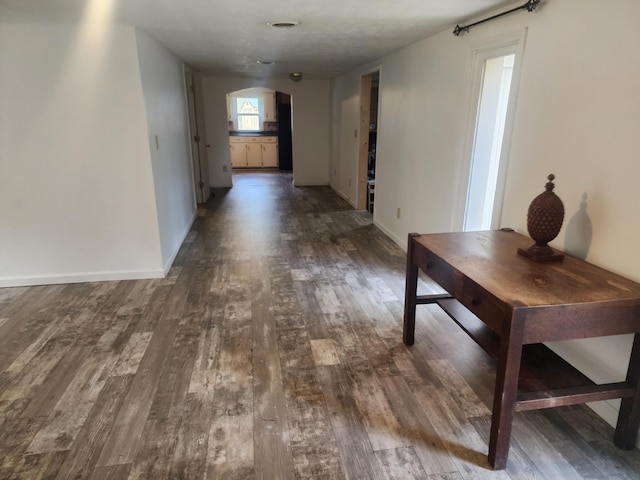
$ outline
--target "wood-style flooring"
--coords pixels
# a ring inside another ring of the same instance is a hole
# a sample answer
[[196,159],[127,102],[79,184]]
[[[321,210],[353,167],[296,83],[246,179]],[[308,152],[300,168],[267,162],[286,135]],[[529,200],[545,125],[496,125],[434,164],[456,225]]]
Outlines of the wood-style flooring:
[[328,187],[293,188],[290,173],[244,173],[234,175],[234,188],[216,191],[216,196],[198,210],[198,216],[168,276],[162,279],[75,284],[0,289],[0,479],[7,479],[381,479],[640,479],[640,451],[620,452],[612,443],[613,429],[583,405],[516,414],[507,470],[490,471],[486,458],[494,373],[494,363],[436,306],[418,307],[416,344],[408,349],[402,342],[405,253],[373,225],[369,213],[354,210]]

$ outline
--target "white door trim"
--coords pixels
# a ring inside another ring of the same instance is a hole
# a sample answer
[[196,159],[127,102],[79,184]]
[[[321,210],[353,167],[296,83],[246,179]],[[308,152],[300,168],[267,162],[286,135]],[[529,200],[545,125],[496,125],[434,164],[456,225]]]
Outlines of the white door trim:
[[463,227],[469,178],[474,145],[479,99],[482,83],[483,68],[485,60],[504,55],[515,54],[515,58],[500,160],[493,213],[492,228],[499,228],[509,159],[511,139],[518,95],[519,83],[527,32],[526,27],[520,31],[492,38],[470,46],[466,73],[465,104],[464,116],[466,123],[464,134],[461,138],[461,153],[456,165],[455,205],[451,226],[451,231],[461,231]]

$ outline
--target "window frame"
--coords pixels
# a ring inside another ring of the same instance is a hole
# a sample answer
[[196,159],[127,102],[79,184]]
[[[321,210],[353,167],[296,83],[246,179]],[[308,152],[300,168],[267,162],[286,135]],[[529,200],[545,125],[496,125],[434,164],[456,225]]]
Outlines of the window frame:
[[[255,132],[261,130],[260,125],[261,112],[260,111],[260,98],[256,96],[241,96],[235,97],[236,101],[236,118],[237,130],[243,132]],[[257,112],[241,112],[241,105],[244,105],[247,101],[253,106],[255,102]],[[256,128],[243,128],[243,118],[251,119],[255,119]]]

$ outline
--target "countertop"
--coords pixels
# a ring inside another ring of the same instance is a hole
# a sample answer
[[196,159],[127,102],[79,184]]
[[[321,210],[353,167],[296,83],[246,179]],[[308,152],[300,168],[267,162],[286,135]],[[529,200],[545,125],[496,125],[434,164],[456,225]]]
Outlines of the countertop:
[[247,132],[229,131],[229,136],[255,137],[268,136],[277,136],[279,132],[275,131],[265,131]]

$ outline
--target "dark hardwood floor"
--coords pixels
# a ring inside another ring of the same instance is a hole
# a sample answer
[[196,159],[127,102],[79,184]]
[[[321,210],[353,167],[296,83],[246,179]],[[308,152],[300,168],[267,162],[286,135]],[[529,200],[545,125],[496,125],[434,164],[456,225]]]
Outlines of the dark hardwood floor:
[[418,308],[416,344],[408,349],[402,342],[405,253],[375,227],[368,212],[356,211],[327,187],[293,188],[290,174],[246,172],[234,175],[234,188],[220,191],[202,208],[167,278],[160,279],[0,289],[0,479],[368,479],[640,479],[640,451],[620,452],[612,443],[613,429],[583,405],[516,414],[508,469],[491,472],[486,459],[494,370],[493,362],[435,305]]

